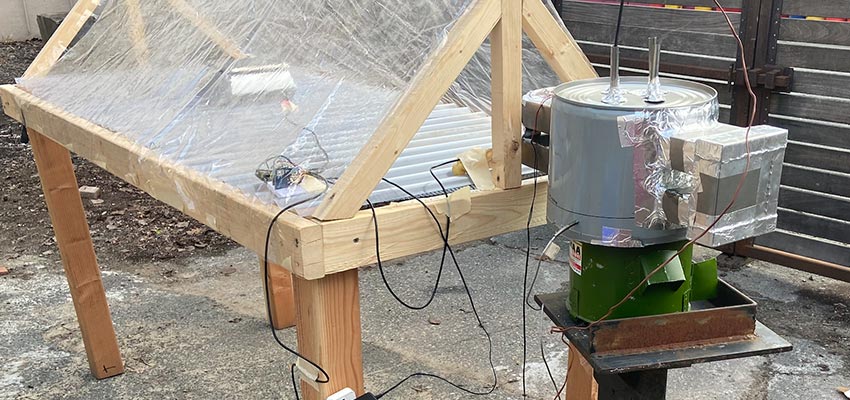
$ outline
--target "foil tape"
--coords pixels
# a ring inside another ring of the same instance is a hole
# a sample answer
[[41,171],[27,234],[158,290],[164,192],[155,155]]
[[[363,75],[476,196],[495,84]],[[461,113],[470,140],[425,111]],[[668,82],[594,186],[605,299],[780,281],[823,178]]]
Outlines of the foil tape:
[[671,158],[671,142],[675,136],[696,132],[706,132],[716,126],[719,113],[717,100],[691,107],[681,107],[665,109],[648,109],[618,118],[619,137],[621,146],[633,148],[633,173],[635,200],[635,224],[640,227],[660,230],[687,227],[688,217],[696,207],[694,194],[699,190],[699,177],[688,170],[674,168]]

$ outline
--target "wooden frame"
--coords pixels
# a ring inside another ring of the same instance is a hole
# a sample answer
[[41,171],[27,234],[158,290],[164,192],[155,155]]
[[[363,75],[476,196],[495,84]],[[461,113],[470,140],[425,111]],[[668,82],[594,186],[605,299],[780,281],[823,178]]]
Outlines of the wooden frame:
[[[480,45],[489,35],[495,48],[493,52],[493,139],[496,164],[494,175],[499,187],[516,189],[473,192],[469,198],[451,200],[469,202],[469,211],[453,220],[451,242],[463,243],[525,228],[533,189],[531,180],[521,181],[520,158],[521,35],[523,28],[562,80],[595,77],[596,73],[570,36],[539,0],[476,0],[451,28],[445,41],[434,53],[367,144],[327,195],[314,220],[286,212],[273,227],[269,255],[270,279],[263,278],[273,305],[271,318],[277,328],[297,322],[299,346],[303,355],[322,364],[332,375],[331,383],[315,390],[305,384],[305,399],[318,399],[331,393],[331,389],[349,386],[362,392],[362,372],[357,267],[375,263],[375,235],[371,212],[358,210]],[[82,271],[89,271],[90,279],[97,282],[85,303],[74,297],[93,373],[99,378],[121,373],[119,368],[99,374],[100,364],[120,364],[120,357],[85,220],[78,194],[72,197],[67,190],[75,187],[68,149],[261,255],[264,249],[265,228],[280,208],[251,200],[238,190],[179,164],[167,161],[123,136],[67,112],[12,85],[0,86],[0,97],[5,113],[29,127],[46,194],[72,291]],[[440,248],[443,242],[433,221],[418,202],[408,201],[376,209],[381,228],[382,258],[388,260]],[[27,77],[47,73],[100,1],[80,0],[27,72]],[[532,224],[545,224],[546,178],[540,178]],[[76,213],[59,212],[54,199],[54,188],[61,188],[65,200],[80,204]],[[214,43],[238,58],[243,52],[199,23]],[[40,169],[48,163],[57,163],[66,172],[57,183]],[[424,200],[435,213],[446,200],[441,197]],[[58,232],[76,226],[65,239]],[[91,315],[98,323],[88,324]],[[83,253],[82,262],[74,262]]]

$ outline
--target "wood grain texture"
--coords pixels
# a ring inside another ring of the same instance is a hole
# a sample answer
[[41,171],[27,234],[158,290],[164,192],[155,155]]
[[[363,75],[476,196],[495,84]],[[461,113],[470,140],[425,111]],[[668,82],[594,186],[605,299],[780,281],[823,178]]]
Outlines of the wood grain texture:
[[[787,187],[781,187],[779,195],[779,207],[797,211],[805,212],[810,214],[834,218],[850,222],[850,198],[843,197]],[[846,239],[850,242],[850,236]]]
[[782,184],[788,186],[837,195],[839,196],[850,197],[850,175],[846,174],[837,173],[830,171],[785,164],[782,171]]
[[86,23],[100,3],[100,0],[79,0],[64,19],[56,31],[45,44],[33,62],[29,66],[24,75],[26,77],[35,77],[45,75],[62,55]]
[[272,263],[268,263],[268,272],[264,261],[261,256],[259,260],[262,281],[264,289],[264,294],[268,297],[270,312],[269,318],[273,327],[278,330],[296,326],[296,315],[292,276],[288,268]]
[[783,14],[844,18],[850,18],[850,0],[819,0],[815,1],[809,0],[783,0]]
[[795,92],[850,99],[850,90],[846,90],[850,84],[850,76],[844,74],[827,71],[810,71],[797,69],[794,73],[792,85],[792,91]]
[[92,374],[99,379],[110,377],[123,373],[124,368],[110,314],[105,292],[97,262],[70,155],[65,148],[42,135],[30,127],[28,131],[45,198],[71,293]]
[[[734,58],[737,53],[737,45],[732,36],[728,34],[705,33],[684,31],[673,34],[666,30],[643,26],[629,26],[621,28],[621,45],[647,48],[647,37],[656,37],[661,38],[662,50],[666,52],[676,52],[696,54],[704,56],[729,57]],[[576,18],[565,21],[574,37],[578,40],[601,43],[606,43],[611,40],[611,33],[614,29],[614,25],[586,22]],[[662,61],[666,62],[666,53],[662,57]]]
[[811,44],[792,42],[779,42],[777,53],[777,64],[782,66],[844,72],[850,72],[850,48],[844,47],[837,47],[826,45]]
[[[622,27],[645,27],[649,26],[660,30],[673,31],[672,35],[678,34],[682,32],[691,32],[710,33],[722,35],[729,35],[730,31],[726,22],[720,13],[710,13],[702,11],[679,9],[655,8],[630,6],[624,9]],[[593,3],[573,1],[567,1],[563,3],[562,17],[567,23],[567,27],[570,28],[569,21],[577,21],[614,26],[616,24],[619,6],[615,3]],[[740,13],[729,13],[730,18],[736,27],[740,25]],[[607,31],[610,36],[604,43],[611,43],[613,39],[614,29]]]
[[502,16],[490,35],[491,49],[492,136],[493,156],[494,165],[492,169],[493,179],[497,187],[504,189],[512,189],[520,186],[522,182],[521,159],[520,145],[523,133],[521,117],[522,107],[522,14],[523,0],[501,0]]
[[[639,3],[673,5],[692,6],[716,7],[716,6],[713,0],[629,0],[630,5],[631,4]],[[722,0],[721,5],[728,9],[733,8],[740,8],[742,4],[742,0]]]
[[770,113],[776,114],[823,121],[835,122],[845,124],[850,124],[850,115],[847,111],[850,107],[850,99],[804,96],[782,93],[778,93],[771,96]]
[[789,143],[786,149],[785,162],[788,163],[837,172],[846,174],[850,174],[850,151],[834,148],[830,148],[806,145],[801,143]]
[[[452,221],[449,240],[452,245],[482,239],[525,228],[534,191],[533,179],[524,180],[522,188],[511,190],[498,190],[472,193],[469,212]],[[441,248],[443,244],[437,227],[431,217],[417,201],[406,202],[377,208],[382,260],[386,261]],[[327,274],[376,263],[375,234],[371,211],[363,210],[350,219],[323,223],[324,264]],[[547,179],[541,176],[538,183],[531,226],[546,224]],[[424,200],[445,229],[445,219],[437,211],[437,205],[446,202],[442,196]]]
[[[118,177],[236,241],[259,254],[264,250],[266,230],[258,227],[266,227],[280,208],[251,198],[233,187],[162,157],[151,150],[140,146],[126,137],[63,111],[11,85],[0,86],[0,100],[6,113],[19,121],[25,120],[28,127],[32,128]],[[292,273],[309,279],[323,277],[321,234],[320,225],[291,213],[285,213],[278,220],[272,233],[269,260],[280,265],[291,256]]]
[[594,377],[594,372],[590,364],[571,343],[569,347],[567,380],[566,385],[566,400],[596,400],[598,397],[598,384]]
[[[662,62],[666,63],[684,65],[696,65],[705,68],[711,68],[723,70],[728,70],[730,65],[734,64],[734,59],[729,59],[706,57],[697,54],[675,53],[662,53]],[[593,54],[607,57],[610,53],[610,45],[602,43],[590,42],[577,40],[577,42],[584,53],[589,54]],[[647,51],[642,49],[621,48],[620,52],[621,58],[643,59],[647,59]]]
[[850,242],[850,223],[838,220],[815,216],[780,208],[778,211],[777,228],[779,229],[834,241],[846,243]]
[[568,82],[573,80],[597,77],[596,73],[585,55],[579,47],[571,34],[549,12],[542,2],[526,0],[523,4],[522,22],[524,30],[537,48],[541,55],[563,82]]
[[833,124],[820,121],[790,118],[779,115],[773,115],[769,120],[769,124],[788,129],[789,131],[789,140],[819,145],[841,148],[850,150],[850,126],[841,124]]
[[776,231],[759,237],[754,240],[756,244],[776,249],[778,249],[801,256],[814,258],[844,266],[850,267],[850,245],[844,245],[833,243],[818,239],[814,237],[801,235],[785,231]]
[[354,269],[327,276],[321,279],[310,281],[294,277],[294,290],[297,306],[297,335],[299,352],[322,367],[329,375],[329,383],[319,385],[319,392],[305,382],[301,386],[304,400],[324,400],[330,395],[346,387],[350,388],[361,396],[364,392],[358,270]]
[[[847,46],[850,45],[850,24],[846,23],[838,23],[830,21],[807,20],[795,19],[782,19],[781,24],[779,39],[789,41],[839,45]],[[850,1],[847,6],[850,7]]]
[[455,23],[441,45],[431,56],[405,92],[380,124],[370,139],[327,194],[314,215],[319,220],[334,220],[352,217],[357,211],[409,142],[436,105],[498,22],[501,12],[501,1],[475,0]]

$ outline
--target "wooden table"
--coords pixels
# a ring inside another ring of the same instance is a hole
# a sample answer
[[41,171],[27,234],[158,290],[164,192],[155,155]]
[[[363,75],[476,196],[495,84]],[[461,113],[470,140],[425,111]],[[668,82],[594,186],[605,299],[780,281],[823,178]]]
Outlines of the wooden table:
[[[303,218],[293,213],[284,213],[272,229],[269,255],[270,275],[266,292],[271,302],[271,321],[276,329],[297,325],[298,351],[327,370],[331,382],[319,386],[301,385],[307,399],[321,399],[347,386],[363,394],[358,267],[375,263],[375,236],[371,212],[359,208],[483,41],[490,35],[492,45],[494,177],[498,190],[477,192],[461,202],[469,203],[469,211],[452,221],[451,243],[463,243],[525,228],[532,196],[532,183],[521,179],[521,32],[525,31],[563,81],[597,76],[571,37],[539,1],[476,0],[453,26],[446,38],[352,164],[331,189],[313,218]],[[99,379],[123,373],[123,365],[70,156],[71,151],[252,250],[263,255],[267,227],[280,208],[255,200],[242,192],[176,162],[171,162],[123,135],[71,114],[13,85],[0,86],[4,112],[26,125],[82,334],[92,374]],[[378,208],[382,259],[389,260],[440,248],[444,245],[430,217],[415,200]],[[48,72],[91,15],[99,0],[80,0],[28,70],[25,77],[37,77]],[[545,224],[546,179],[541,179],[531,225]],[[238,57],[240,52],[201,21],[195,21],[214,43]],[[446,199],[439,197],[424,200],[432,210]]]

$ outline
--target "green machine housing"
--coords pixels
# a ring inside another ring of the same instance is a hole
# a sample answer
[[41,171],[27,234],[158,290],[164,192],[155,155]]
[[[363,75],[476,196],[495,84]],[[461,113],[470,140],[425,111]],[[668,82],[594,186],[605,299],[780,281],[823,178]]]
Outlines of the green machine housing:
[[[590,322],[598,320],[607,314],[610,308],[618,303],[636,287],[641,284],[637,291],[606,319],[611,319],[688,311],[691,301],[708,299],[714,297],[717,284],[717,260],[711,259],[698,263],[692,263],[693,246],[681,241],[639,248],[617,248],[572,241],[570,245],[570,286],[568,308],[573,317]],[[667,260],[671,261],[642,284],[640,283]]]

